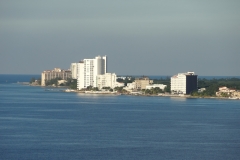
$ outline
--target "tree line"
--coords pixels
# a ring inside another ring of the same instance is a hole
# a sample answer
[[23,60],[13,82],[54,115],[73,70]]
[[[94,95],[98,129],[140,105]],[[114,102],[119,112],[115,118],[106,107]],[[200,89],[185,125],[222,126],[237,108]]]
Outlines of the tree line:
[[[57,86],[67,86],[72,89],[77,89],[77,81],[76,79],[68,78],[66,81],[66,82],[59,84],[58,83],[59,80],[62,80],[62,78],[58,77],[50,80],[47,80],[45,83],[46,86],[54,86],[52,85]],[[29,82],[31,84],[32,84],[37,82],[39,86],[40,84],[41,86],[41,78],[35,79],[37,78],[32,77]]]
[[216,92],[220,89],[218,88],[221,87],[225,86],[229,88],[235,89],[236,90],[240,90],[240,78],[227,78],[215,79],[211,79],[199,78],[198,81],[198,88],[203,88],[207,89],[202,92],[194,91],[190,94],[193,96],[216,96]]

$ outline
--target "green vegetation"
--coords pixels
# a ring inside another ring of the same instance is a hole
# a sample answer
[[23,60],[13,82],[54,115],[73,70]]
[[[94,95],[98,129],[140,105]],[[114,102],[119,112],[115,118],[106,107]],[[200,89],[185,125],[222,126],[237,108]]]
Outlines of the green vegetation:
[[154,87],[156,88],[146,89],[142,89],[142,92],[146,95],[156,95],[160,93],[164,93],[166,92],[162,90],[158,87]]
[[62,80],[63,79],[58,77],[50,80],[47,80],[45,83],[46,86],[52,86],[53,85],[58,86],[58,80]]
[[32,77],[30,81],[28,82],[31,83],[35,82],[36,78],[35,80],[35,77]]
[[[229,88],[234,88],[232,89],[240,90],[240,80],[239,78],[235,78],[225,79],[221,78],[223,79],[210,79],[212,80],[204,79],[198,79],[198,88],[206,88],[206,90],[202,92],[194,91],[190,94],[193,96],[200,96],[205,97],[212,96],[216,96],[216,93],[219,89],[219,87],[225,86]],[[222,96],[224,97],[228,96],[223,94]]]
[[52,85],[57,86],[67,86],[72,89],[77,89],[77,80],[76,79],[68,78],[65,83],[58,84],[58,81],[63,79],[58,77],[53,79],[46,81],[46,84],[45,82],[46,86],[54,86]]
[[128,93],[128,90],[127,92],[124,88],[123,90],[123,87],[116,87],[113,89],[119,93]]
[[29,82],[30,84],[41,85],[41,78],[36,79],[35,77],[32,77],[30,81]]
[[99,91],[98,87],[89,86],[84,90],[89,91]]
[[113,89],[109,87],[104,87],[101,89],[107,90],[111,92],[113,91]]
[[72,79],[71,78],[67,79],[67,82],[65,84],[66,86],[70,86],[68,87],[72,89],[77,89],[77,79]]
[[227,93],[221,93],[221,96],[224,97],[229,97],[229,94]]

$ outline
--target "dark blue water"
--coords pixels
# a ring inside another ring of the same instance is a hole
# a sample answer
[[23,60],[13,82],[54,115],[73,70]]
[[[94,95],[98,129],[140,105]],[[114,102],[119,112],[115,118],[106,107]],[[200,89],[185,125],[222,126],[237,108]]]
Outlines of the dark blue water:
[[19,85],[20,84],[0,84],[0,159],[50,159],[99,159],[103,160],[110,159],[122,159],[126,160],[139,159],[155,160],[156,159],[212,159],[219,160],[234,159],[239,159],[240,155],[240,100],[194,99],[159,97],[119,96],[104,95],[92,95],[62,92],[56,88],[47,92],[44,88]]
[[34,78],[36,79],[41,78],[41,77],[40,73],[39,75],[25,75],[9,74],[0,74],[0,83],[11,83],[24,82],[28,82],[32,79],[30,78]]

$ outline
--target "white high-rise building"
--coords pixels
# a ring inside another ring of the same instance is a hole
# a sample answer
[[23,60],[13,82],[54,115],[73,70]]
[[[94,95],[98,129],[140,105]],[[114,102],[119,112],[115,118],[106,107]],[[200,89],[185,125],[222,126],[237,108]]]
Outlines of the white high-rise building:
[[77,77],[77,89],[79,90],[83,88],[84,88],[84,82],[85,84],[84,79],[84,61],[80,61],[77,66],[78,70]]
[[72,73],[72,79],[77,79],[78,69],[78,63],[71,63],[70,69]]
[[185,73],[178,73],[178,75],[175,75],[171,77],[171,92],[174,93],[190,94],[192,91],[197,90],[197,74],[196,76],[194,72],[189,72]]
[[107,56],[103,56],[103,57],[98,56],[94,58],[96,59],[84,59],[84,60],[79,62],[78,65],[78,71],[77,86],[78,90],[85,88],[89,87],[87,86],[97,87],[97,75],[102,75],[106,73],[107,71]]

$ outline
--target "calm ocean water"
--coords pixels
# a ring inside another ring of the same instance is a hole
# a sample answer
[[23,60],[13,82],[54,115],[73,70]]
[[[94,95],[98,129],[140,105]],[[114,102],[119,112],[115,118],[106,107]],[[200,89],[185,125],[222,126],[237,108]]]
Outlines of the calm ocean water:
[[25,75],[9,74],[0,74],[0,84],[2,83],[6,84],[7,83],[11,83],[24,82],[28,82],[32,79],[30,78],[34,78],[37,79],[41,77],[41,75]]
[[92,159],[103,160],[110,159],[123,160],[142,159],[146,160],[165,159],[211,159],[219,160],[234,159],[239,159],[240,155],[240,100],[194,99],[159,97],[119,96],[107,95],[98,95],[70,93],[61,92],[61,89],[55,88],[51,90],[46,90],[41,87],[34,87],[8,83],[0,83],[0,159],[6,160],[23,159],[47,159],[51,160],[66,159]]

